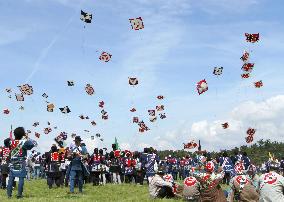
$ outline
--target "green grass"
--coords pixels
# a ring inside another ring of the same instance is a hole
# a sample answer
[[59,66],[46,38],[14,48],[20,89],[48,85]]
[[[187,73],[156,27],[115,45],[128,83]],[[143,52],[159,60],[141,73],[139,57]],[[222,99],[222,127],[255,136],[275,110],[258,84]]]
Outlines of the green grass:
[[[68,194],[69,188],[54,188],[50,190],[47,185],[45,180],[37,180],[27,181],[26,179],[24,189],[24,199],[16,199],[17,190],[13,190],[13,195],[12,199],[8,199],[6,194],[6,190],[0,190],[0,202],[11,202],[15,201],[34,202],[65,202],[69,201],[76,202],[107,202],[111,201],[126,202],[141,202],[154,201],[149,198],[148,188],[147,184],[142,186],[131,184],[124,184],[118,185],[108,184],[105,186],[99,186],[95,187],[90,184],[84,185],[83,194]],[[157,201],[166,201],[168,202],[179,201],[179,200],[162,199],[164,200],[154,200]],[[78,189],[75,190],[78,192]]]
[[[6,194],[6,190],[0,190],[0,202],[4,202],[8,201],[11,202],[15,201],[36,202],[64,202],[68,201],[79,202],[98,202],[119,201],[128,202],[135,201],[139,202],[148,201],[154,201],[149,199],[148,189],[148,185],[140,186],[132,184],[124,184],[118,185],[108,184],[105,186],[99,186],[95,187],[89,184],[84,185],[83,194],[68,194],[69,188],[54,188],[50,190],[47,185],[45,180],[33,180],[31,181],[25,181],[23,199],[16,199],[17,190],[13,190],[13,195],[12,199],[8,199]],[[165,199],[157,201],[167,201],[169,202],[177,200],[169,200]],[[78,188],[76,191],[78,192]]]

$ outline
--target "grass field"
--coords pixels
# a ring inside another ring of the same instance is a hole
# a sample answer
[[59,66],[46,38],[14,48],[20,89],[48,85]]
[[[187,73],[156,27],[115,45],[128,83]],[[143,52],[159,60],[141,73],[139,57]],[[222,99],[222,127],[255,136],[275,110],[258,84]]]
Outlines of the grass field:
[[25,181],[24,194],[24,199],[16,199],[17,190],[14,190],[12,199],[8,199],[6,194],[6,190],[0,190],[0,202],[11,202],[15,201],[36,202],[65,202],[69,201],[78,202],[110,202],[115,201],[122,202],[130,202],[165,201],[169,202],[178,201],[178,200],[162,199],[164,200],[153,200],[149,199],[148,186],[146,185],[141,186],[132,184],[124,184],[118,185],[108,184],[105,186],[99,186],[95,187],[90,184],[84,185],[83,194],[78,194],[78,188],[76,194],[68,194],[69,189],[65,187],[59,188],[48,189],[48,187],[45,180],[34,180],[30,181]]
[[[50,190],[47,185],[45,180],[34,180],[30,181],[25,181],[24,194],[24,199],[16,199],[17,190],[14,190],[12,199],[8,199],[6,194],[6,190],[0,190],[0,202],[4,202],[8,201],[10,202],[14,201],[37,202],[64,202],[68,201],[81,202],[98,202],[119,201],[123,201],[127,202],[134,201],[140,202],[147,201],[154,201],[149,199],[148,189],[147,185],[142,186],[131,184],[130,185],[124,184],[119,185],[107,184],[106,186],[102,186],[94,187],[90,184],[84,185],[83,194],[68,194],[69,189],[65,187],[63,188],[54,188]],[[178,200],[166,200],[158,200],[161,201],[167,201],[169,202]],[[76,191],[78,192],[78,188]]]

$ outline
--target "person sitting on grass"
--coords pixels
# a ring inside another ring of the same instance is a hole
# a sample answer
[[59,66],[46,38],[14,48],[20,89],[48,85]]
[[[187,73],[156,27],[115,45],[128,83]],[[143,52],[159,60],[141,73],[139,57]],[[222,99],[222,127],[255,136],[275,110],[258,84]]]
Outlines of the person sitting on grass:
[[164,168],[160,167],[157,172],[152,178],[149,183],[149,193],[151,198],[174,198],[175,196],[175,195],[172,188],[173,184],[164,180],[163,177],[165,173],[164,170]]

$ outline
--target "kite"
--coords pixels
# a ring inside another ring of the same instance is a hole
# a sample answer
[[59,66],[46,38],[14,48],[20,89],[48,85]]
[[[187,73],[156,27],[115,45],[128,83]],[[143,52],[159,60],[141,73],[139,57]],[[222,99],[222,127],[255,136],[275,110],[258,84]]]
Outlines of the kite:
[[88,120],[90,118],[88,116],[80,115],[79,118],[83,120],[85,119]]
[[255,87],[255,88],[259,88],[263,87],[263,83],[261,79],[260,81],[258,81],[254,83]]
[[251,71],[252,71],[254,67],[254,63],[244,63],[243,67],[242,65],[242,70],[246,72],[251,73]]
[[229,128],[229,126],[228,122],[226,122],[222,124],[223,129],[225,129]]
[[136,78],[129,78],[129,85],[133,86],[138,85],[138,79]]
[[94,136],[91,136],[91,140],[94,140]]
[[222,74],[223,70],[223,67],[215,67],[213,73],[213,74],[218,76]]
[[132,112],[136,112],[136,110],[137,109],[133,108],[129,111]]
[[105,105],[104,101],[100,101],[99,103],[99,107],[102,108],[104,108],[104,103]]
[[13,97],[10,95],[7,97],[11,99]]
[[55,107],[54,104],[50,103],[47,105],[47,111],[49,112],[53,112]]
[[137,17],[139,18],[129,19],[129,20],[131,24],[133,30],[139,30],[144,28],[144,26],[143,21],[141,17]]
[[80,19],[84,22],[87,23],[91,23],[92,19],[92,14],[88,13],[85,12],[81,10],[81,15]]
[[159,114],[160,118],[161,119],[165,119],[166,117],[165,113],[161,113]]
[[33,87],[28,84],[23,84],[25,85],[18,86],[22,94],[27,95],[32,95],[33,93]]
[[44,131],[45,134],[50,134],[48,133],[52,132],[52,130],[49,126],[48,128],[45,128]]
[[50,125],[52,124],[48,121],[47,124]]
[[246,39],[247,42],[254,43],[259,41],[259,33],[255,34],[253,34],[245,33]]
[[94,90],[94,89],[91,84],[87,84],[85,88],[86,93],[89,95],[93,95],[95,91]]
[[257,129],[249,128],[247,131],[247,135],[249,136],[253,136],[255,134],[256,130]]
[[42,96],[42,97],[47,98],[48,98],[48,96],[45,92]]
[[96,122],[94,121],[93,121],[90,123],[94,126],[96,126]]
[[249,143],[253,142],[255,131],[256,133],[256,130],[252,128],[249,128],[247,131],[247,137],[245,138],[247,143]]
[[35,137],[40,138],[40,133],[35,132]]
[[207,91],[208,89],[208,85],[205,79],[200,81],[197,83],[197,90],[199,94],[199,95]]
[[27,134],[30,134],[31,132],[31,130],[27,130]]
[[98,137],[100,137],[102,136],[98,133],[97,132],[96,137],[100,138]]
[[76,136],[75,132],[74,134],[73,132],[71,135],[71,138],[75,138]]
[[248,136],[245,138],[247,143],[249,143],[253,142],[254,138],[253,136]]
[[155,110],[148,110],[149,116],[155,116]]
[[250,77],[250,74],[248,73],[244,74],[241,74],[241,77],[245,79]]
[[22,93],[20,94],[15,94],[17,102],[18,101],[24,101],[24,97]]
[[109,62],[112,56],[112,55],[106,52],[102,52],[99,58],[100,60],[105,62]]
[[68,106],[66,106],[62,108],[59,108],[62,113],[67,114],[71,112],[71,111]]
[[243,62],[247,62],[249,58],[249,52],[245,51],[244,52],[241,58],[240,58]]
[[183,143],[184,147],[184,149],[193,149],[197,147],[199,145],[193,141],[195,140],[190,141],[192,142],[186,143],[188,144]]
[[104,120],[108,120],[108,115],[102,115],[102,119]]
[[24,107],[23,106],[20,106],[19,110],[22,110],[20,111],[24,110]]
[[7,93],[11,93],[12,91],[12,89],[11,88],[7,88],[5,89]]
[[158,98],[157,99],[161,100],[164,99],[164,96],[160,95],[156,97]]
[[103,142],[105,140],[103,138],[99,139],[99,140]]
[[138,122],[139,130],[139,132],[143,133],[144,132],[150,130],[143,121],[139,121],[141,122]]
[[74,86],[74,81],[67,81],[67,85],[70,86]]
[[33,125],[33,127],[37,127],[39,124],[39,122],[35,122]]
[[158,105],[157,107],[156,105],[156,110],[159,111],[164,111],[164,105]]
[[[84,132],[89,132],[87,133],[91,132],[88,130],[84,130]],[[76,137],[76,134],[75,135]]]
[[3,112],[5,114],[9,114],[10,113],[9,109],[4,109]]
[[137,117],[133,117],[133,123],[138,123],[139,122],[139,118]]
[[106,115],[108,113],[103,109],[101,112],[102,115]]
[[63,148],[64,142],[66,139],[67,141],[67,133],[66,132],[62,132],[54,139],[57,144],[59,145],[59,147]]
[[150,118],[150,122],[155,122],[157,120],[157,116],[151,116]]

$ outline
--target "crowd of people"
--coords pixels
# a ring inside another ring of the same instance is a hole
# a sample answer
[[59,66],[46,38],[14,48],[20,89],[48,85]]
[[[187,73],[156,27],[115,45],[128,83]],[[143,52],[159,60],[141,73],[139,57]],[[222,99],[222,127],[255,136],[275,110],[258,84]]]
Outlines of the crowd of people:
[[[24,179],[46,179],[48,188],[64,186],[69,187],[70,193],[74,193],[75,187],[78,187],[80,193],[83,192],[83,184],[90,183],[94,186],[104,185],[107,183],[119,184],[124,183],[131,183],[139,185],[148,184],[149,188],[149,194],[151,198],[180,198],[186,201],[217,202],[229,201],[270,202],[284,201],[284,178],[283,176],[284,160],[278,161],[275,157],[271,158],[261,166],[253,165],[250,159],[246,153],[235,152],[235,155],[229,157],[225,151],[221,157],[212,158],[209,153],[201,150],[197,151],[194,156],[187,155],[181,158],[170,155],[161,160],[155,149],[151,148],[145,148],[143,152],[132,152],[127,150],[121,151],[116,143],[112,145],[112,151],[108,152],[107,149],[94,148],[93,152],[89,153],[80,136],[76,136],[72,144],[68,147],[64,148],[60,145],[52,144],[50,150],[42,154],[33,149],[38,143],[28,138],[24,129],[20,127],[14,130],[14,138],[8,138],[4,140],[4,144],[0,151],[0,185],[2,189],[7,189],[7,196],[12,198],[12,190],[16,185],[15,181],[17,178],[18,184],[18,199],[23,196]],[[222,190],[221,184],[226,185]],[[29,156],[27,150],[31,150]]]

